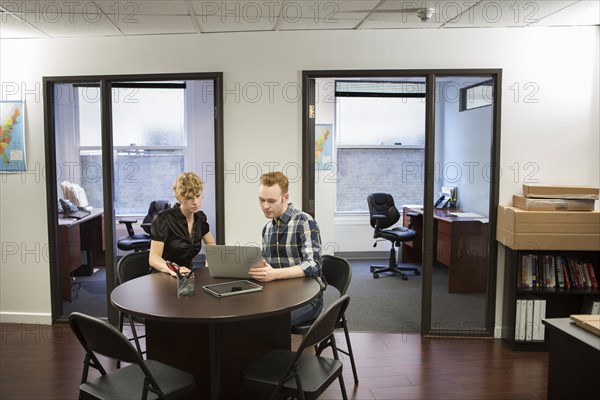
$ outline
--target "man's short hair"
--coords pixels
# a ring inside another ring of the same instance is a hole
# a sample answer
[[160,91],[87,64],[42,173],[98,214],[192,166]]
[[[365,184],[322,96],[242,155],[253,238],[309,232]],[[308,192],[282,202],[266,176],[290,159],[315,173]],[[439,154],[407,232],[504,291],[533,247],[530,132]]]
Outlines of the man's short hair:
[[284,195],[288,193],[289,185],[289,181],[287,177],[283,173],[279,171],[273,171],[275,172],[264,173],[260,178],[260,183],[265,186],[270,187],[276,184],[280,187]]

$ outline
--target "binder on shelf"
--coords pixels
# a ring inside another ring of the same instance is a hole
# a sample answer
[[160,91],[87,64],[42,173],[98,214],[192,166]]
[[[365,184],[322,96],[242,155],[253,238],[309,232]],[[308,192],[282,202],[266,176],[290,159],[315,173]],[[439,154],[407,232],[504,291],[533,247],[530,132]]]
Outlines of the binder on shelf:
[[525,337],[525,341],[531,341],[533,337],[533,320],[534,300],[532,299],[526,299],[526,316]]
[[521,316],[521,304],[522,300],[517,298],[516,303],[515,321],[514,338],[516,340],[521,340],[520,338],[520,334],[521,320],[520,322]]
[[544,326],[541,320],[545,318],[545,310],[546,300],[535,297],[533,300],[532,332],[532,341],[544,341]]
[[520,310],[519,315],[519,320],[518,322],[519,328],[514,330],[519,333],[518,334],[518,340],[523,341],[525,340],[526,334],[526,326],[527,316],[526,299],[519,299],[518,301],[518,305]]
[[546,313],[546,300],[533,296],[525,298],[517,299],[516,306],[515,327],[514,340],[531,342],[538,341],[544,341],[545,335],[545,329],[542,320],[545,319]]
[[583,300],[581,314],[596,315],[600,315],[600,296],[585,296]]

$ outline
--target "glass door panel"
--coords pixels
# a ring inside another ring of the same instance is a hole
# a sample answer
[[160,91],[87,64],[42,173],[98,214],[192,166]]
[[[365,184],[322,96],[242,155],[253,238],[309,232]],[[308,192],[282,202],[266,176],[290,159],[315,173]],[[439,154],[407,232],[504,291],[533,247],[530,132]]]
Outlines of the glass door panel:
[[100,90],[97,82],[58,84],[54,85],[54,119],[55,123],[57,203],[59,206],[57,247],[58,251],[57,264],[62,317],[66,317],[74,310],[98,317],[107,317],[103,202],[103,191],[100,113]]
[[468,88],[489,82],[491,77],[436,77],[435,137],[434,222],[434,261],[432,270],[431,329],[434,333],[467,336],[486,331],[487,289],[489,262],[489,223],[491,168],[493,113],[492,98],[484,96],[472,96]]

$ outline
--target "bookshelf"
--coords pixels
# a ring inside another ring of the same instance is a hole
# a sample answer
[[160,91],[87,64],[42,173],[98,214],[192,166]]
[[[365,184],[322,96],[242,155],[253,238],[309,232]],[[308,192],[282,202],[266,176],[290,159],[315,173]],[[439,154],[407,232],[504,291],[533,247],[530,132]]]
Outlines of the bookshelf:
[[517,313],[517,299],[523,299],[536,298],[545,300],[545,318],[566,318],[573,314],[580,314],[586,296],[600,296],[600,289],[588,287],[573,287],[569,288],[551,287],[522,287],[520,274],[523,267],[524,256],[531,255],[537,256],[538,260],[542,260],[544,256],[562,257],[571,260],[576,260],[582,263],[591,263],[597,280],[600,278],[600,250],[586,250],[516,250],[505,246],[505,267],[502,340],[514,351],[548,351],[547,333],[543,341],[515,340],[515,330],[518,323],[516,319]]

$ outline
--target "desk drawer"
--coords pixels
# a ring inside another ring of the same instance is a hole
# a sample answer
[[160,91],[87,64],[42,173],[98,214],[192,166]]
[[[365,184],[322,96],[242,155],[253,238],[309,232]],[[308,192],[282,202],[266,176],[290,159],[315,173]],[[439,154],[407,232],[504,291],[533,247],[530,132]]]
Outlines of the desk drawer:
[[438,228],[438,234],[443,234],[449,236],[451,236],[452,224],[448,222],[440,220],[436,223],[438,224],[437,230]]
[[449,267],[450,267],[452,255],[451,256],[452,246],[452,238],[451,233],[452,227],[451,223],[445,221],[439,220],[437,223],[437,252],[436,250],[437,261]]

